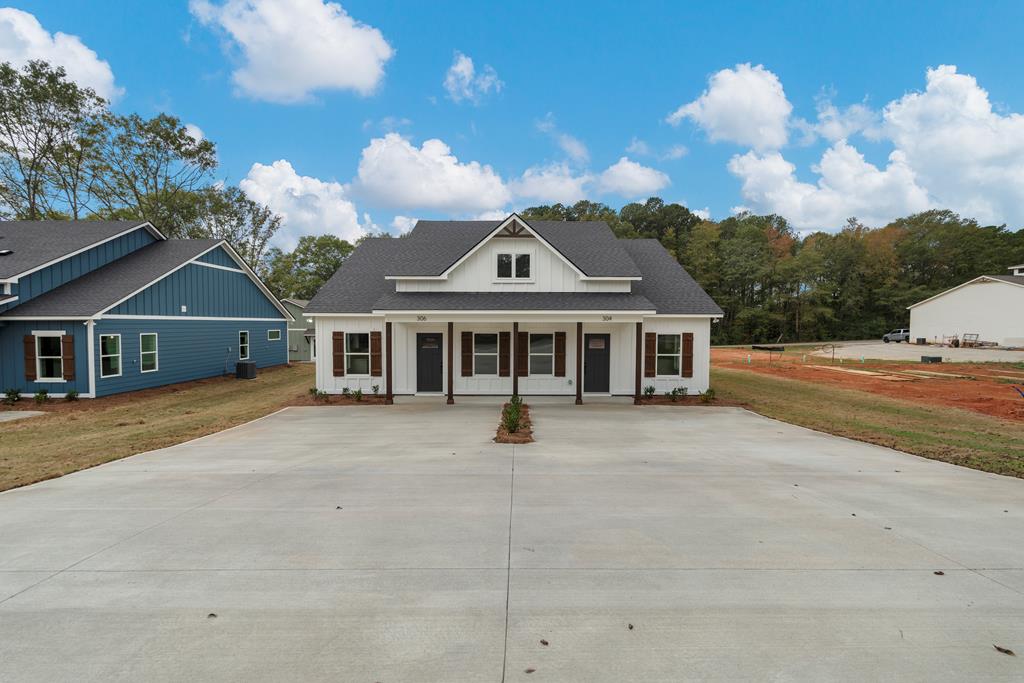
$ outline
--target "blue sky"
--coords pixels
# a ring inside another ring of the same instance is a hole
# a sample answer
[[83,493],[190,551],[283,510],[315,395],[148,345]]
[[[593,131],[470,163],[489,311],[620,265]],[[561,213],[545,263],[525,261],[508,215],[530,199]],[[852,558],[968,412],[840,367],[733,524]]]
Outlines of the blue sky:
[[[1019,85],[1024,62],[1019,46],[1024,3],[722,3],[520,2],[512,3],[347,1],[330,8],[318,0],[296,0],[288,10],[269,0],[124,3],[50,0],[10,5],[34,18],[0,14],[0,59],[50,58],[75,60],[82,80],[109,88],[118,111],[168,112],[197,127],[218,146],[219,174],[286,216],[283,244],[304,233],[332,231],[350,238],[367,229],[399,231],[414,218],[488,216],[540,203],[584,197],[616,206],[654,194],[722,218],[741,208],[782,213],[801,229],[836,229],[852,214],[872,224],[931,206],[948,206],[986,222],[1024,224],[1024,93]],[[71,50],[57,32],[76,38]]]

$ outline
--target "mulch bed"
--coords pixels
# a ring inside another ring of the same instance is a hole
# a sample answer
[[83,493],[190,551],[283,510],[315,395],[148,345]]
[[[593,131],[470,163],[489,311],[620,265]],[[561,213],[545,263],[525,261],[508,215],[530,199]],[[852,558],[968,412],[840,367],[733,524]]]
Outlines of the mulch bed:
[[[511,433],[507,431],[501,423],[500,417],[495,440],[496,443],[509,444],[524,444],[534,442],[532,424],[530,417],[529,408],[524,402],[521,406],[521,416],[520,427],[518,431]],[[505,403],[502,408],[503,411],[509,404]]]
[[674,401],[671,397],[660,395],[656,395],[648,398],[646,397],[641,398],[640,405],[657,405],[692,406],[725,405],[717,399],[712,399],[708,402],[702,401],[700,396],[694,396],[676,397]]
[[360,401],[351,395],[337,394],[330,394],[325,397],[319,398],[315,398],[311,395],[306,395],[291,402],[290,405],[296,406],[349,405],[386,405],[386,400],[384,395],[363,395]]

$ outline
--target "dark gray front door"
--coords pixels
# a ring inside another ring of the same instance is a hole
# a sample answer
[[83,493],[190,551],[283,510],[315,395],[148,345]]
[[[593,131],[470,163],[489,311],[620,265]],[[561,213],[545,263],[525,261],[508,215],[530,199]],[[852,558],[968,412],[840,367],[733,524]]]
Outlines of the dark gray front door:
[[417,333],[417,392],[443,392],[443,335],[439,333]]
[[610,334],[585,334],[584,339],[584,391],[590,393],[608,393],[610,389]]

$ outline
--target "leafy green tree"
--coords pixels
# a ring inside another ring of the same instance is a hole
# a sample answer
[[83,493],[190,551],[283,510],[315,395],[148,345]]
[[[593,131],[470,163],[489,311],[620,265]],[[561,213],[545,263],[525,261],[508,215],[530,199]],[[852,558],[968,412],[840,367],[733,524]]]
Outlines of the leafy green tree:
[[280,227],[282,218],[266,207],[248,198],[242,190],[234,186],[212,186],[193,192],[175,195],[175,205],[169,207],[176,210],[178,236],[191,239],[202,238],[226,239],[254,270],[262,263],[269,242]]
[[322,286],[338,269],[355,247],[349,242],[333,235],[326,234],[318,236],[304,236],[300,238],[295,249],[287,253],[276,247],[270,249],[264,258],[262,270],[266,284],[281,298],[311,299]]

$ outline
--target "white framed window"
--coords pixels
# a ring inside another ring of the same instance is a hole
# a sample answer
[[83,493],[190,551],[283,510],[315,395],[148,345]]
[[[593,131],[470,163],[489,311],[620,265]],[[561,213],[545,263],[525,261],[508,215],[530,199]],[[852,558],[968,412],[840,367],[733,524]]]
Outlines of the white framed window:
[[491,375],[496,376],[498,372],[498,333],[474,333],[473,362],[473,375]]
[[656,375],[661,376],[670,376],[679,377],[681,368],[681,339],[679,334],[658,334],[656,349]]
[[369,333],[347,333],[345,347],[346,375],[364,375],[368,376],[370,373],[370,360]]
[[248,360],[250,352],[249,333],[248,331],[239,331],[239,360]]
[[36,382],[63,382],[63,364],[62,343],[63,331],[34,331],[36,346]]
[[158,372],[159,361],[158,360],[158,333],[140,333],[140,369],[141,373]]
[[278,341],[282,339],[281,330],[277,329],[267,329],[267,341]]
[[531,253],[527,252],[520,252],[518,253],[498,253],[496,259],[496,278],[499,280],[532,280]]
[[100,354],[100,377],[103,378],[121,377],[121,338],[120,334],[101,334],[99,338]]
[[550,333],[538,334],[530,333],[529,338],[529,375],[553,375],[554,347],[554,335]]

